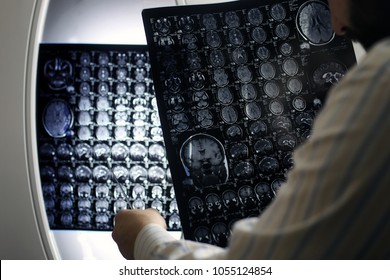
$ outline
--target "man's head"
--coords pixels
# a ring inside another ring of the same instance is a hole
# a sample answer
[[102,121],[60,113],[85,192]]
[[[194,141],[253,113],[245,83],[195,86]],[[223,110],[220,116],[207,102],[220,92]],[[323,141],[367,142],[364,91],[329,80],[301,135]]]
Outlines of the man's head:
[[334,30],[338,35],[343,35],[353,40],[358,41],[367,49],[371,47],[373,44],[382,39],[390,36],[390,22],[388,18],[390,9],[390,0],[328,0],[332,15],[332,22]]

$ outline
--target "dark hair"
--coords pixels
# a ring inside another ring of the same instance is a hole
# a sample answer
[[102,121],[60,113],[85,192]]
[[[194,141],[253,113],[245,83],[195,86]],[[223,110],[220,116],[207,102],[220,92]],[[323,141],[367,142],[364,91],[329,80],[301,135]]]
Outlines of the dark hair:
[[349,36],[361,42],[366,49],[370,47],[375,43],[380,40],[390,36],[390,0],[350,0],[350,12],[351,30],[346,31]]

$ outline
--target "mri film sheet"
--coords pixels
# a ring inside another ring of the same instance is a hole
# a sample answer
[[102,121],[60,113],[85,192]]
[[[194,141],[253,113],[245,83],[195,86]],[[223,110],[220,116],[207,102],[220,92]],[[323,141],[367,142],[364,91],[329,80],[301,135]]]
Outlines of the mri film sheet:
[[325,1],[237,1],[219,4],[164,8],[143,10],[143,18],[148,44],[161,122],[184,234],[185,238],[226,247],[233,222],[243,218],[261,215],[276,195],[286,178],[286,174],[293,165],[292,151],[309,137],[313,121],[323,105],[329,88],[338,82],[355,62],[355,56],[351,42],[335,35],[332,30],[329,9]]
[[150,207],[157,209],[165,218],[170,230],[181,230],[178,209],[168,164],[156,102],[147,46],[123,45],[93,45],[43,44],[40,46],[37,89],[37,136],[41,181],[46,210],[51,229],[99,230],[112,231],[114,215],[121,209],[143,209]]

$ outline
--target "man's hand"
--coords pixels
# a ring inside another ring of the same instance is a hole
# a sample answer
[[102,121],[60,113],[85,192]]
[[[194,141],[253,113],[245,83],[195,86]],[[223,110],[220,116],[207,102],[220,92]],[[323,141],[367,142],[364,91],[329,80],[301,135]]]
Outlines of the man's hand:
[[120,252],[127,259],[134,259],[134,250],[136,238],[143,227],[149,224],[156,224],[160,226],[165,229],[167,228],[166,222],[159,212],[153,209],[148,209],[144,210],[122,210],[116,215],[115,220],[114,228],[112,233],[112,237],[117,244]]

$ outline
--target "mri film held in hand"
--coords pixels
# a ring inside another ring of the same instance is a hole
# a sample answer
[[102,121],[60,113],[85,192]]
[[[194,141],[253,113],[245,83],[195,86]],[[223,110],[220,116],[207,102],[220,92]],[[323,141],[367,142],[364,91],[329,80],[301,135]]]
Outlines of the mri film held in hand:
[[[217,4],[149,9],[142,11],[150,56],[157,101],[165,143],[183,231],[185,238],[225,247],[233,224],[239,219],[261,215],[283,186],[288,172],[293,166],[292,152],[310,137],[312,122],[321,109],[328,91],[356,61],[351,42],[334,34],[331,28],[330,13],[326,1],[318,0],[295,0],[265,1],[249,0]],[[170,28],[161,30],[161,22]]]

